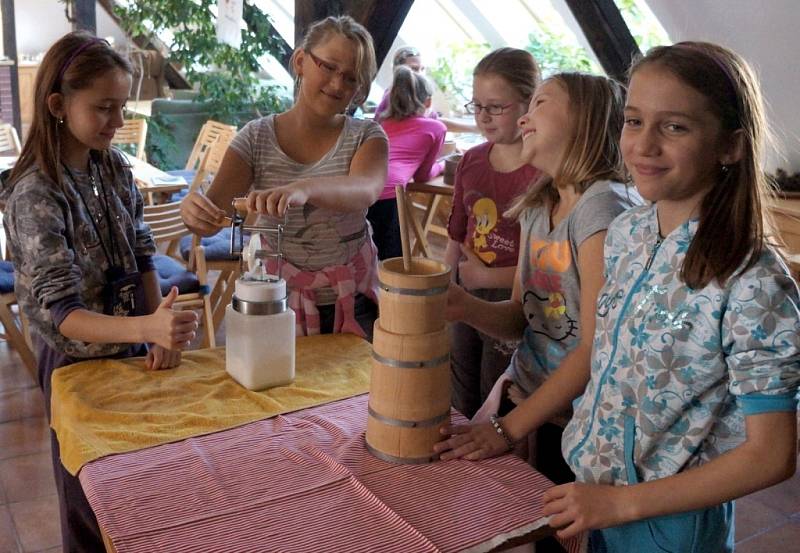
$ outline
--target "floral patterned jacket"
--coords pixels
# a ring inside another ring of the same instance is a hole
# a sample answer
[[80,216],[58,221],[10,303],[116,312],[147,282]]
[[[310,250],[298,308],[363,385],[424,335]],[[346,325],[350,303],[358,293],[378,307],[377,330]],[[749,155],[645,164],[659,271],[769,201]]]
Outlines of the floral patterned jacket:
[[744,442],[744,416],[757,413],[796,410],[796,394],[800,380],[800,322],[798,290],[787,269],[774,251],[768,248],[754,266],[728,280],[724,287],[713,282],[702,289],[692,290],[679,279],[679,269],[699,223],[688,221],[662,240],[659,236],[655,205],[633,208],[620,216],[610,226],[605,245],[606,283],[599,293],[590,382],[575,406],[574,415],[563,434],[562,453],[580,481],[609,484],[633,483],[666,477],[714,458]]
[[59,187],[35,167],[17,180],[13,187],[0,192],[0,202],[6,203],[4,221],[15,268],[15,290],[19,303],[29,320],[33,332],[53,349],[74,358],[90,358],[115,355],[127,349],[130,344],[93,344],[67,339],[58,331],[50,309],[52,305],[72,297],[82,307],[100,313],[104,312],[103,291],[109,266],[100,238],[90,218],[95,218],[105,244],[109,246],[109,227],[114,234],[115,256],[117,263],[121,261],[127,274],[138,269],[137,260],[155,254],[155,247],[150,229],[143,221],[143,202],[127,163],[119,152],[110,150],[113,168],[96,166],[94,171],[95,179],[104,187],[110,200],[108,221],[101,196],[95,196],[88,173],[73,171],[74,183],[67,174],[62,174],[63,187]]

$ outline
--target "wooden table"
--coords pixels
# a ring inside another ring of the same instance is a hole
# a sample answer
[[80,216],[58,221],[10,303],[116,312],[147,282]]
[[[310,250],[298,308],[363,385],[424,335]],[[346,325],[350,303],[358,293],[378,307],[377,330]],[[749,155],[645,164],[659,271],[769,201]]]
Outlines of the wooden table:
[[[553,533],[542,516],[542,495],[553,484],[515,455],[507,455],[479,462],[458,460],[420,465],[395,465],[376,458],[365,449],[367,393],[341,399],[342,390],[364,390],[370,364],[370,347],[348,335],[304,338],[304,345],[315,341],[312,358],[298,345],[297,385],[269,390],[269,398],[239,388],[224,371],[224,349],[187,352],[180,368],[149,374],[134,361],[91,361],[58,370],[53,376],[54,404],[53,422],[66,460],[86,448],[97,449],[98,440],[111,445],[127,440],[146,445],[113,451],[83,464],[78,476],[105,535],[108,551],[127,553],[224,551],[231,553],[258,551],[379,551],[390,553],[489,551],[522,540],[534,540]],[[231,424],[235,406],[268,410],[273,404],[306,397],[313,392],[328,403],[260,419],[248,417],[249,423]],[[569,552],[578,552],[580,539],[563,542]],[[188,434],[176,425],[179,420],[199,430]],[[97,385],[97,370],[108,377]],[[164,436],[153,446],[149,436]],[[86,392],[90,382],[101,388]],[[454,423],[465,419],[453,412]],[[108,392],[117,389],[127,390],[122,395]]]
[[[108,457],[88,464],[80,473],[81,483],[106,535],[107,551],[119,553],[148,553],[152,551],[223,551],[238,553],[249,551],[371,551],[415,553],[500,550],[512,544],[528,543],[554,534],[541,515],[542,495],[552,484],[513,454],[479,462],[457,460],[423,465],[394,465],[372,457],[364,446],[363,429],[366,423],[367,395],[360,396],[176,443]],[[580,539],[562,542],[568,552],[579,552]]]
[[164,198],[168,198],[174,193],[189,187],[189,183],[184,181],[172,184],[154,184],[153,177],[168,180],[174,178],[167,173],[146,162],[135,157],[125,152],[122,152],[126,159],[129,163],[135,180],[140,191],[148,204],[153,205],[157,203]]
[[[406,194],[422,194],[428,197],[422,205],[414,204],[407,195],[406,207],[409,211],[408,220],[415,239],[412,249],[412,255],[421,255],[430,258],[431,254],[427,233],[432,232],[447,237],[447,216],[441,214],[442,200],[453,197],[453,186],[444,183],[442,175],[426,183],[410,182],[406,188]],[[417,207],[421,208],[421,218],[416,218]]]
[[785,246],[789,266],[796,278],[800,278],[800,194],[789,193],[784,196],[773,201],[769,208],[777,228],[776,229],[780,238]]

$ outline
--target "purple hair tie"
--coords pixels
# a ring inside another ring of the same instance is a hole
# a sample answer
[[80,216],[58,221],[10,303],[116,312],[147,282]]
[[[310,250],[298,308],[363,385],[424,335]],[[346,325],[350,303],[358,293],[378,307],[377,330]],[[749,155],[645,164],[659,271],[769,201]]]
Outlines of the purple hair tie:
[[96,44],[103,42],[108,44],[105,40],[96,37],[92,37],[92,38],[75,49],[75,50],[71,55],[64,63],[59,71],[58,78],[56,82],[60,84],[62,80],[65,73],[72,63],[77,57],[81,53],[89,47]]

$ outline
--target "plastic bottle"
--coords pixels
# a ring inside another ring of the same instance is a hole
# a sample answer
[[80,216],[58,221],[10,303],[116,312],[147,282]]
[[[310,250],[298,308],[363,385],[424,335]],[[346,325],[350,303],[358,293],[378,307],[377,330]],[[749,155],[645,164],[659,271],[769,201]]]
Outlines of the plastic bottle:
[[235,290],[232,303],[226,307],[226,371],[241,385],[251,390],[258,390],[291,383],[295,375],[295,313],[287,304],[286,281],[270,275],[256,275],[255,279],[251,273],[246,273],[235,282]]

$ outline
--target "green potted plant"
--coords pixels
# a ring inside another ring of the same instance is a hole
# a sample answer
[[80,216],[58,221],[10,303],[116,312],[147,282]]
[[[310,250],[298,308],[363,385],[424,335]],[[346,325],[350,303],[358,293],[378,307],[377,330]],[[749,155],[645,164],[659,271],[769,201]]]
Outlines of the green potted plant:
[[174,136],[198,131],[205,118],[239,126],[245,122],[261,115],[283,110],[290,101],[290,93],[285,88],[264,83],[257,77],[262,68],[258,59],[267,54],[279,58],[283,52],[268,16],[248,0],[244,2],[243,18],[245,25],[241,32],[241,46],[237,49],[216,40],[216,13],[217,0],[130,0],[126,6],[116,6],[115,11],[123,28],[132,37],[158,35],[168,46],[167,56],[170,62],[182,67],[188,81],[193,83],[196,91],[194,112],[203,114],[190,129],[182,128],[166,116],[155,115],[149,120],[148,159],[164,169],[173,169],[182,166],[183,152],[178,156],[169,141]]

